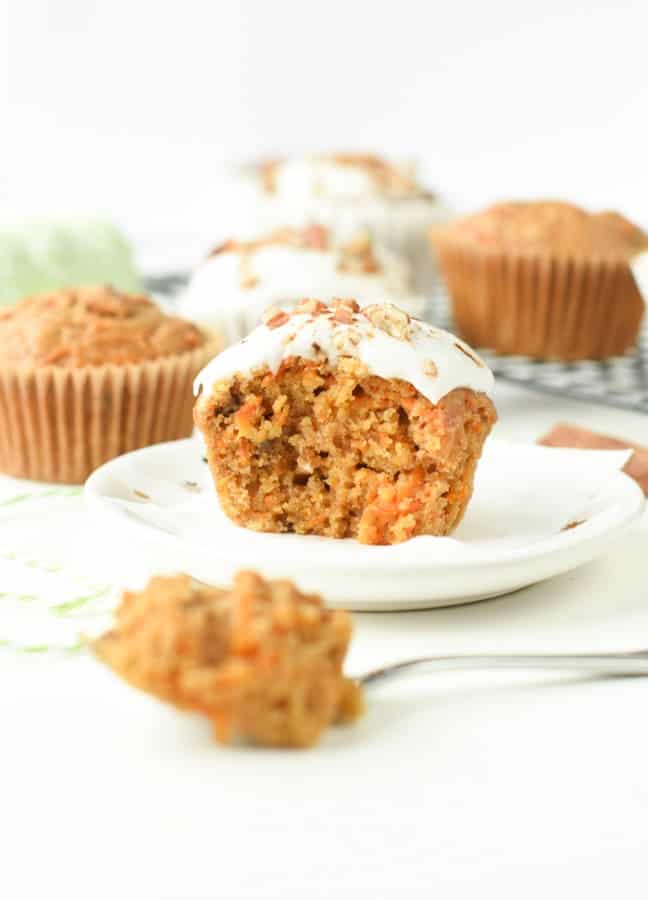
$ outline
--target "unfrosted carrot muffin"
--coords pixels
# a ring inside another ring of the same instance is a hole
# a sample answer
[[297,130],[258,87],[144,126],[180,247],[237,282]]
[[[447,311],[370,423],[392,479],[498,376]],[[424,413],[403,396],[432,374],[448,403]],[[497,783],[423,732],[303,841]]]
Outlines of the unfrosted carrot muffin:
[[367,229],[380,244],[406,258],[412,267],[415,290],[425,294],[434,288],[437,280],[435,262],[426,238],[426,230],[431,224],[448,221],[450,215],[445,205],[420,183],[413,165],[393,162],[379,156],[365,153],[329,153],[274,160],[246,167],[237,174],[235,188],[241,224],[270,229],[286,226],[303,227],[316,221],[332,229],[344,240],[348,240],[360,229]]
[[422,534],[447,535],[459,524],[470,498],[477,461],[497,414],[488,395],[494,383],[490,371],[466,344],[388,304],[360,308],[355,301],[339,300],[330,305],[308,299],[291,310],[276,310],[243,342],[225,351],[197,377],[196,386],[201,392],[195,408],[195,422],[205,438],[209,463],[222,508],[235,523],[255,530],[356,538],[367,544],[391,544]]
[[318,596],[303,594],[289,581],[267,581],[252,572],[239,572],[230,590],[195,583],[187,576],[153,578],[141,593],[126,592],[117,611],[115,627],[93,644],[96,654],[120,676],[137,687],[179,707],[204,714],[212,721],[216,738],[225,743],[241,737],[270,746],[305,747],[314,743],[331,723],[353,719],[363,711],[360,687],[343,676],[342,668],[352,633],[349,613],[327,609]]
[[402,307],[413,313],[421,313],[424,299],[413,292],[410,269],[406,261],[378,245],[366,230],[359,231],[348,240],[338,240],[331,229],[317,224],[300,228],[282,228],[252,240],[230,240],[214,249],[207,259],[197,267],[178,305],[178,312],[199,324],[217,329],[231,343],[238,341],[258,325],[265,310],[272,305],[292,306],[305,296],[316,296],[325,301],[341,296],[355,296],[362,305],[391,297]]
[[153,443],[188,436],[192,429],[191,384],[196,374],[216,350],[216,344],[191,323],[164,314],[154,302],[143,296],[123,294],[109,287],[71,289],[25,299],[13,307],[0,311],[0,471],[18,477],[55,482],[80,483],[98,466],[116,455]]
[[503,353],[558,360],[602,359],[626,353],[636,342],[645,306],[631,271],[631,261],[648,247],[648,235],[616,212],[591,213],[564,202],[505,202],[443,227],[433,229],[431,235],[451,297],[456,324],[461,335],[475,345]]

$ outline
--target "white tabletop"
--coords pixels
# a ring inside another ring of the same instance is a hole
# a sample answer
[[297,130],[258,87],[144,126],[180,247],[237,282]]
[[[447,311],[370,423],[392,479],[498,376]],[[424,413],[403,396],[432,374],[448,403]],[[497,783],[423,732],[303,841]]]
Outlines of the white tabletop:
[[[217,747],[204,721],[178,713],[127,687],[85,655],[0,651],[0,778],[1,896],[156,900],[350,898],[513,898],[641,896],[645,890],[648,841],[648,718],[645,714],[648,685],[644,679],[599,680],[537,673],[468,673],[412,678],[375,688],[368,696],[368,715],[355,726],[331,730],[318,747],[305,753]],[[356,635],[348,665],[351,673],[391,659],[422,653],[631,649],[648,645],[647,518],[606,557],[572,573],[502,598],[473,605],[423,612],[356,615]],[[641,415],[555,399],[499,385],[500,437],[531,441],[562,419],[648,444],[648,419]],[[115,582],[126,576],[133,552],[97,528],[90,538],[102,542]]]

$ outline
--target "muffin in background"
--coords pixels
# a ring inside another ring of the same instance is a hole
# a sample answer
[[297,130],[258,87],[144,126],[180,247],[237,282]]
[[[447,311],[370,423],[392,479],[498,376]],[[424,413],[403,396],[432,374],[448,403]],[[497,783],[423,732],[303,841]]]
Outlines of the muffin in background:
[[140,290],[140,280],[134,263],[132,249],[126,237],[112,224],[100,221],[48,221],[0,227],[0,306],[10,304],[21,298],[77,285],[97,285],[109,283],[121,291],[134,292]]
[[501,203],[445,226],[431,229],[431,236],[450,295],[455,321],[459,333],[473,345],[502,353],[563,361],[604,359],[624,354],[636,344],[645,306],[631,270],[631,260],[648,247],[648,235],[616,212],[591,213],[565,202],[549,201]]
[[336,538],[354,538],[365,544],[394,544],[419,535],[448,535],[459,525],[472,495],[474,474],[485,441],[497,417],[490,396],[494,378],[484,363],[454,336],[411,317],[391,304],[375,304],[362,308],[352,300],[335,301],[330,305],[307,299],[293,309],[273,311],[244,341],[223,351],[195,380],[202,392],[195,406],[195,421],[205,440],[208,460],[222,510],[237,524],[257,531],[313,534]]
[[217,349],[216,339],[209,338],[190,322],[166,315],[145,296],[123,294],[109,287],[71,289],[24,299],[14,306],[0,311],[0,471],[16,477],[63,483],[81,483],[97,467],[117,455],[154,443],[189,436],[192,429],[192,379]]
[[446,221],[451,217],[442,202],[419,183],[413,165],[398,165],[378,156],[355,153],[332,153],[269,161],[245,167],[237,173],[235,188],[243,214],[244,226],[251,226],[257,231],[289,226],[301,228],[316,222],[330,228],[344,241],[351,239],[359,230],[366,229],[379,244],[406,258],[412,267],[415,290],[427,295],[437,282],[436,266],[426,238],[427,228],[432,224]]
[[214,249],[205,261],[197,267],[177,307],[179,313],[198,324],[217,329],[230,344],[240,340],[258,325],[265,310],[271,306],[293,306],[306,296],[327,300],[353,295],[361,304],[383,300],[388,297],[412,314],[421,314],[424,306],[424,298],[412,292],[410,267],[405,260],[377,245],[367,231],[361,231],[347,241],[337,241],[331,230],[319,225],[311,225],[300,229],[285,227],[253,240],[245,241],[230,240]]

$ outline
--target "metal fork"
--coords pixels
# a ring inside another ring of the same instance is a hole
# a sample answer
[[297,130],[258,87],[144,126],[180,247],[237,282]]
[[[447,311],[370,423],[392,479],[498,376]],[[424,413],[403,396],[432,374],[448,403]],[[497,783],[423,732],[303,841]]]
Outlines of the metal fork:
[[634,652],[595,654],[591,653],[573,654],[525,655],[521,654],[493,655],[482,654],[458,656],[419,657],[387,665],[364,674],[357,680],[364,686],[371,685],[377,682],[405,675],[415,670],[435,672],[476,669],[511,669],[580,671],[612,676],[648,676],[648,649]]

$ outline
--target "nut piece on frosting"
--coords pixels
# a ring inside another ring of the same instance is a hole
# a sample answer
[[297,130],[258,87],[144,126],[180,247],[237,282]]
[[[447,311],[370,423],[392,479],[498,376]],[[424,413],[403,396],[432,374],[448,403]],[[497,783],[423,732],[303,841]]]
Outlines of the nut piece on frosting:
[[351,179],[357,179],[357,183],[363,186],[366,191],[372,190],[384,196],[405,197],[421,195],[424,191],[415,179],[411,166],[398,165],[374,154],[341,152],[328,155],[322,154],[313,155],[301,160],[282,159],[261,161],[257,166],[257,172],[264,191],[271,195],[278,192],[280,175],[286,170],[290,171],[293,166],[310,167],[311,187],[313,192],[324,194],[331,190],[330,172],[347,170]]
[[404,341],[408,340],[410,333],[410,318],[407,313],[392,304],[387,303],[383,304],[375,304],[365,308],[364,314],[374,326],[393,337]]
[[303,594],[289,581],[267,581],[253,572],[239,572],[229,590],[196,583],[188,576],[154,577],[142,592],[126,592],[116,613],[115,627],[92,645],[97,656],[127,682],[183,709],[199,712],[211,719],[217,740],[226,743],[242,737],[258,744],[279,747],[306,747],[315,743],[330,724],[355,719],[363,710],[360,687],[341,673],[353,629],[350,617],[345,611],[328,609],[317,595]]

